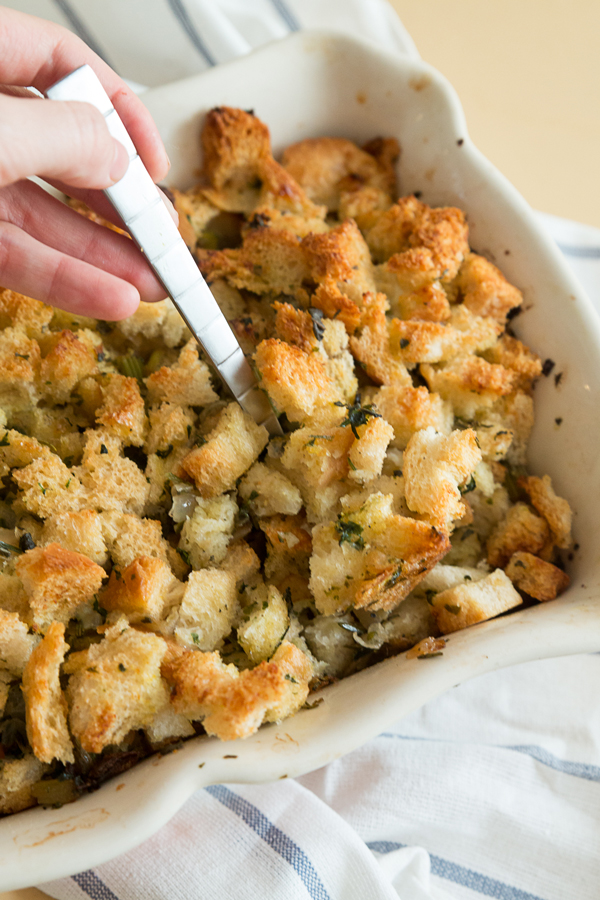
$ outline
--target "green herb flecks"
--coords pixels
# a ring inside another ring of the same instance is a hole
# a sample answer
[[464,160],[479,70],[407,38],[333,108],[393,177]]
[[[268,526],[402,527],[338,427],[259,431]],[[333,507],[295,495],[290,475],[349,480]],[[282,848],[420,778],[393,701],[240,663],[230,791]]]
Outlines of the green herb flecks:
[[359,523],[349,520],[340,519],[335,523],[335,528],[339,535],[339,542],[340,546],[345,542],[350,543],[356,550],[363,550],[365,545],[364,540],[362,536],[363,528]]
[[313,331],[315,337],[318,341],[322,341],[325,331],[323,322],[324,314],[322,310],[311,307],[308,311],[312,319]]
[[352,405],[345,404],[341,401],[336,401],[334,405],[347,408],[347,416],[341,423],[341,427],[350,426],[354,437],[358,439],[360,437],[357,428],[368,423],[369,418],[378,418],[382,415],[375,410],[373,404],[361,405],[361,396],[358,392]]
[[459,490],[462,495],[466,494],[476,489],[476,483],[472,474],[468,481],[463,486],[459,487]]

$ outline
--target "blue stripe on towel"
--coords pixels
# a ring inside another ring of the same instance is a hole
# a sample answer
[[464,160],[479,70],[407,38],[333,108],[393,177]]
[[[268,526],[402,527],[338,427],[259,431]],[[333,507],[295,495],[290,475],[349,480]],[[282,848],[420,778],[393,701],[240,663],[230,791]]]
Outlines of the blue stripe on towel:
[[[495,900],[543,900],[538,896],[522,890],[432,854],[430,854],[431,872],[434,876],[445,879],[488,897],[495,898]],[[404,848],[408,845],[395,842],[385,841],[376,841],[366,844],[375,853],[385,854]]]
[[295,16],[287,5],[283,0],[271,0],[271,3],[287,26],[293,32],[299,31],[301,27]]
[[[575,777],[600,783],[600,767],[590,764],[579,763],[566,760],[562,760],[540,746],[532,745],[502,745],[486,744],[485,746],[522,753],[555,770]],[[411,736],[392,733],[381,733],[379,737],[410,741],[420,741],[442,743],[449,743],[443,739]]]
[[196,49],[209,66],[215,66],[217,62],[210,52],[204,41],[191,20],[182,0],[168,0],[168,3],[182,28]]
[[120,900],[102,881],[92,869],[72,876],[72,879],[80,888],[84,892],[93,900]]
[[239,817],[266,843],[291,866],[299,876],[306,888],[312,900],[332,900],[310,860],[301,848],[288,836],[267,819],[265,815],[256,807],[229,789],[221,785],[214,785],[204,788],[210,795]]

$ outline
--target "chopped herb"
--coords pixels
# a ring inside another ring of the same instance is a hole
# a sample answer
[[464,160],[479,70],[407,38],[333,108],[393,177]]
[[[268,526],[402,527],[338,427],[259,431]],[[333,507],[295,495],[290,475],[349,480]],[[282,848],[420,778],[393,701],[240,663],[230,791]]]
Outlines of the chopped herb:
[[202,436],[198,436],[195,442],[195,447],[200,447],[206,444],[207,442],[206,438]]
[[0,541],[0,552],[7,554],[19,554],[22,552],[20,548],[11,544],[9,544],[3,541]]
[[69,478],[66,483],[65,486],[66,489],[68,489],[72,480],[72,478]]
[[186,564],[191,567],[190,553],[182,548],[177,548],[177,552]]
[[323,703],[323,698],[318,698],[313,702],[311,703],[307,702],[304,704],[302,708],[308,710],[317,708],[317,707]]
[[393,470],[393,476],[396,477],[402,477],[403,475],[403,473],[401,469],[397,469]]
[[363,527],[358,523],[351,520],[343,520],[341,519],[336,522],[335,528],[339,535],[339,545],[341,546],[344,542],[348,542],[358,550],[364,549],[365,543],[362,537]]
[[440,651],[435,651],[437,652],[433,652],[422,654],[421,654],[416,658],[419,659],[427,659],[442,656],[444,652]]
[[10,446],[10,440],[9,442],[8,432],[5,432],[4,436],[3,436],[1,441],[0,439],[0,447]]
[[355,465],[350,457],[348,457],[348,464],[352,471],[356,471],[357,469],[356,465]]
[[194,644],[199,645],[200,641],[198,634],[196,632],[192,632],[194,633],[191,633],[192,641],[193,639]]
[[26,552],[36,547],[36,544],[29,532],[24,532],[21,536],[19,540],[19,546],[22,551]]
[[325,331],[323,322],[324,314],[321,309],[310,307],[308,311],[312,320],[313,332],[317,341],[322,341]]
[[100,446],[100,454],[103,455],[108,454],[108,450],[105,444],[102,443]]
[[104,350],[100,349],[96,351],[97,359],[98,362],[103,362],[106,358],[106,354]]
[[457,615],[460,611],[460,606],[458,605],[445,604],[445,609],[452,614]]
[[375,411],[372,403],[365,406],[361,406],[361,396],[358,392],[354,402],[351,406],[340,401],[336,401],[334,405],[347,408],[347,417],[341,422],[341,426],[350,426],[354,437],[358,439],[360,436],[357,430],[359,426],[367,424],[369,417],[381,417],[381,414]]
[[438,592],[434,590],[430,589],[425,592],[427,602],[429,605],[433,605],[433,601]]
[[309,441],[305,445],[305,447],[314,446],[316,440],[320,440],[331,441],[333,440],[333,436],[321,435],[313,435]]
[[119,663],[118,665],[119,671],[124,672],[126,671],[126,668],[124,664],[123,663]]
[[410,342],[410,340],[406,338],[401,338],[400,341],[400,349],[404,349],[409,346]]
[[463,486],[459,488],[461,495],[463,495],[472,491],[476,489],[476,484],[473,475],[471,475],[467,483]]
[[161,459],[166,459],[170,454],[173,450],[173,446],[174,445],[170,444],[169,445],[165,450],[157,450],[156,453],[157,457]]
[[517,567],[526,568],[526,567],[525,563],[521,560],[516,560],[514,564],[516,568]]
[[555,362],[549,358],[544,361],[542,368],[542,376],[548,377],[552,371],[555,366]]
[[87,671],[93,673],[97,673],[97,668],[93,666],[87,668]]
[[29,360],[29,355],[27,354],[23,354],[16,352],[15,353],[15,357],[21,358],[25,360]]
[[291,674],[287,673],[286,673],[284,677],[286,681],[287,680],[295,684],[298,684],[298,681]]
[[39,486],[41,491],[43,495],[46,495],[46,489],[42,484],[38,482],[38,486]]
[[395,586],[400,579],[402,575],[402,563],[400,563],[396,570],[384,584],[384,590],[389,590]]

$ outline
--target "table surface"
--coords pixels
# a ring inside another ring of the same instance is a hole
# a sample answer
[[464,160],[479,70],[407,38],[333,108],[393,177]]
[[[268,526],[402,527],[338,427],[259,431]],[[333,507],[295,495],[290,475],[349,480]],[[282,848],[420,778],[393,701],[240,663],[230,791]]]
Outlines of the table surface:
[[[423,59],[441,71],[456,88],[464,107],[471,136],[481,151],[512,181],[534,208],[600,227],[600,62],[597,41],[600,30],[600,5],[588,0],[572,0],[568,6],[560,0],[459,0],[418,0],[390,0],[413,38]],[[0,894],[0,900],[39,900],[48,896],[35,888]]]

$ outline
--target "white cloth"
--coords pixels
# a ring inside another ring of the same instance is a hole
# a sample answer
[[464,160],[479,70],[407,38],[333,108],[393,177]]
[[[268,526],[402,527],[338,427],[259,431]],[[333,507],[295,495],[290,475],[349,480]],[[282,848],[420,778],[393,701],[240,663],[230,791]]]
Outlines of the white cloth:
[[[348,900],[441,900],[491,897],[500,900],[597,900],[600,877],[600,654],[528,663],[478,678],[432,701],[354,753],[300,779],[261,786],[216,786],[196,793],[166,827],[139,848],[95,870],[41,886],[50,896],[67,900],[155,900],[205,898]],[[302,27],[332,28],[367,36],[388,49],[415,54],[414,45],[384,0],[156,0],[149,15],[149,0],[24,0],[8,4],[71,26],[89,39],[126,78],[151,85],[182,77]],[[600,311],[600,230],[539,214],[550,231]]]

